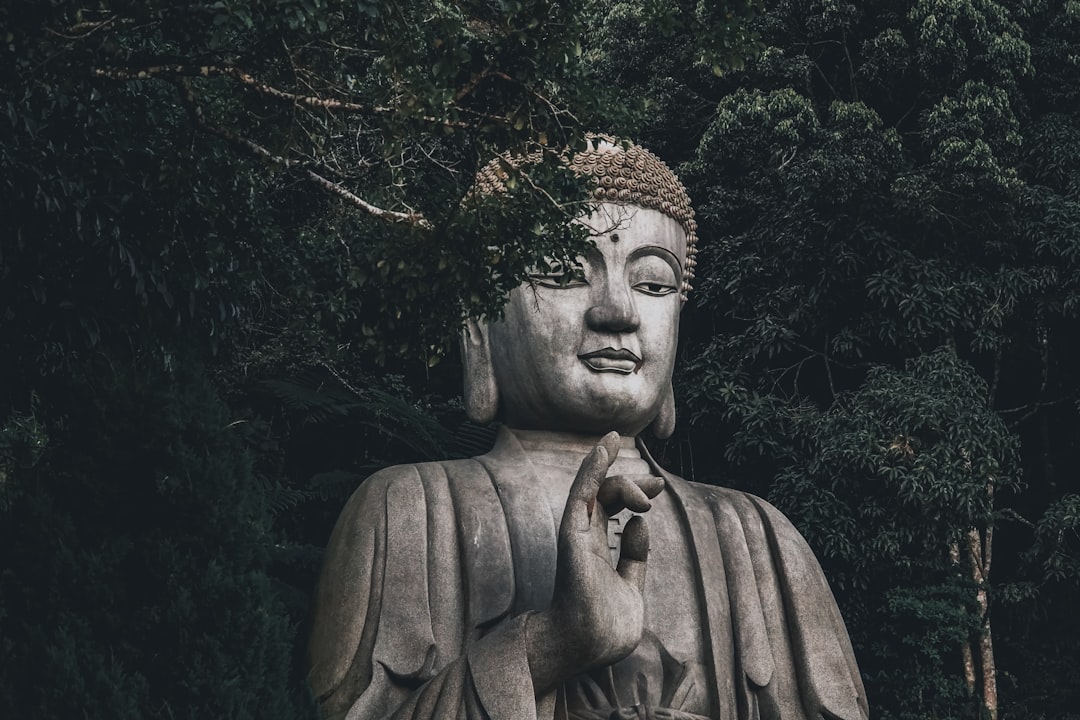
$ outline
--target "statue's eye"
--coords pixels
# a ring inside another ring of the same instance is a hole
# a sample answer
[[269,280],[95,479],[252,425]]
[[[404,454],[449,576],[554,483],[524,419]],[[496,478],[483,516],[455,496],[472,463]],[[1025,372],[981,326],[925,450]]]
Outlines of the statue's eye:
[[530,280],[536,284],[544,287],[561,289],[587,286],[589,284],[582,269],[578,268],[573,268],[567,271],[557,271],[549,273],[536,273],[530,274]]
[[645,281],[636,283],[633,287],[636,290],[647,295],[656,296],[662,296],[671,294],[677,291],[677,288],[672,285],[666,283]]
[[673,265],[658,255],[651,253],[647,253],[633,258],[629,265],[628,282],[635,292],[650,296],[659,297],[670,295],[679,292],[679,278]]

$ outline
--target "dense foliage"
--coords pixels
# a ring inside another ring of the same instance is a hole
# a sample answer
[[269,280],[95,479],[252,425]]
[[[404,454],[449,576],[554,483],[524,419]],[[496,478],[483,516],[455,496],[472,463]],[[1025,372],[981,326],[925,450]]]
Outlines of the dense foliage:
[[253,474],[243,424],[234,423],[210,384],[187,362],[182,370],[168,377],[130,367],[98,365],[92,379],[80,376],[69,384],[53,379],[38,407],[54,407],[59,401],[46,393],[64,393],[65,424],[79,430],[78,438],[56,431],[50,440],[64,443],[6,480],[2,528],[4,568],[0,581],[3,612],[0,616],[0,705],[6,716],[134,718],[157,717],[301,717],[310,712],[306,697],[290,678],[295,629],[266,569],[277,541],[270,506],[273,490]]
[[581,238],[556,230],[583,206],[583,189],[552,161],[509,173],[509,196],[499,203],[467,194],[477,168],[505,150],[535,150],[548,159],[592,129],[630,134],[679,167],[696,204],[703,242],[697,287],[684,314],[677,437],[656,449],[687,477],[746,489],[770,498],[799,525],[824,563],[851,630],[877,718],[1077,717],[1080,493],[1069,469],[1078,462],[1080,177],[1080,11],[1073,2],[977,0],[776,1],[755,17],[756,4],[650,0],[513,1],[259,0],[178,4],[58,1],[0,6],[0,622],[0,715],[53,717],[300,716],[311,712],[302,679],[303,624],[321,547],[345,495],[380,464],[482,451],[486,431],[463,424],[452,346],[461,317],[496,312],[502,293],[543,256],[572,255]]

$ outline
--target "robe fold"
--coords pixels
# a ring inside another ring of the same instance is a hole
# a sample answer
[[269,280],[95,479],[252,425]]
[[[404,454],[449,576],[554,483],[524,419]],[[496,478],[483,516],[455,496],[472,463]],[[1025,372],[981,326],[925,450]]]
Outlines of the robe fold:
[[[569,715],[559,693],[535,696],[526,656],[524,632],[526,612],[545,608],[550,601],[558,540],[537,480],[523,485],[537,488],[535,497],[522,496],[520,476],[533,471],[514,434],[503,429],[493,452],[474,459],[392,467],[370,476],[350,498],[331,536],[315,601],[309,680],[326,718],[351,720],[453,718],[504,720],[562,720]],[[844,625],[820,567],[807,544],[787,519],[765,501],[742,492],[690,483],[653,466],[665,479],[670,501],[654,505],[645,520],[679,525],[698,587],[675,590],[696,593],[705,652],[704,675],[710,717],[720,720],[864,720],[869,717],[863,687]]]

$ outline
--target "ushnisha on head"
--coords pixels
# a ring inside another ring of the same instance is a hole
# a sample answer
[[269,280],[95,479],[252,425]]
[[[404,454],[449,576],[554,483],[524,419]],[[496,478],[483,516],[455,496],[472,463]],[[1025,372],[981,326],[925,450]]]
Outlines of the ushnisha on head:
[[[588,228],[596,246],[579,259],[582,273],[569,276],[537,272],[509,295],[502,320],[489,323],[470,322],[463,337],[466,411],[476,423],[498,418],[513,428],[602,435],[612,430],[633,436],[650,426],[657,437],[667,437],[674,431],[675,413],[671,380],[678,337],[678,317],[695,272],[696,225],[685,189],[674,175],[656,156],[641,147],[594,136],[584,151],[575,154],[566,162],[574,171],[594,180],[595,212],[575,220]],[[504,190],[505,171],[498,162],[488,165],[479,175],[477,191],[494,194]]]
[[[591,134],[586,137],[587,149],[572,155],[567,164],[576,174],[595,180],[592,196],[597,201],[655,209],[673,219],[683,227],[687,236],[687,254],[684,260],[684,284],[681,290],[681,298],[686,301],[695,274],[697,247],[696,223],[689,197],[683,185],[667,165],[649,150],[630,142],[622,143],[607,135]],[[478,173],[473,191],[487,195],[496,195],[506,191],[505,181],[506,175],[503,164],[496,160],[489,163]],[[540,150],[519,159],[510,158],[510,165],[517,166],[538,163],[541,158]]]

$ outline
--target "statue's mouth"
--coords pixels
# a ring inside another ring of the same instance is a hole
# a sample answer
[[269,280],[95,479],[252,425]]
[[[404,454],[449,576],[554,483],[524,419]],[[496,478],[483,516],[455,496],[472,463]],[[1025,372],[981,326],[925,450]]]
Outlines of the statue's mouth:
[[609,372],[623,374],[629,374],[638,372],[643,364],[641,358],[631,351],[626,349],[616,349],[607,347],[596,351],[577,355],[587,367],[596,372]]

